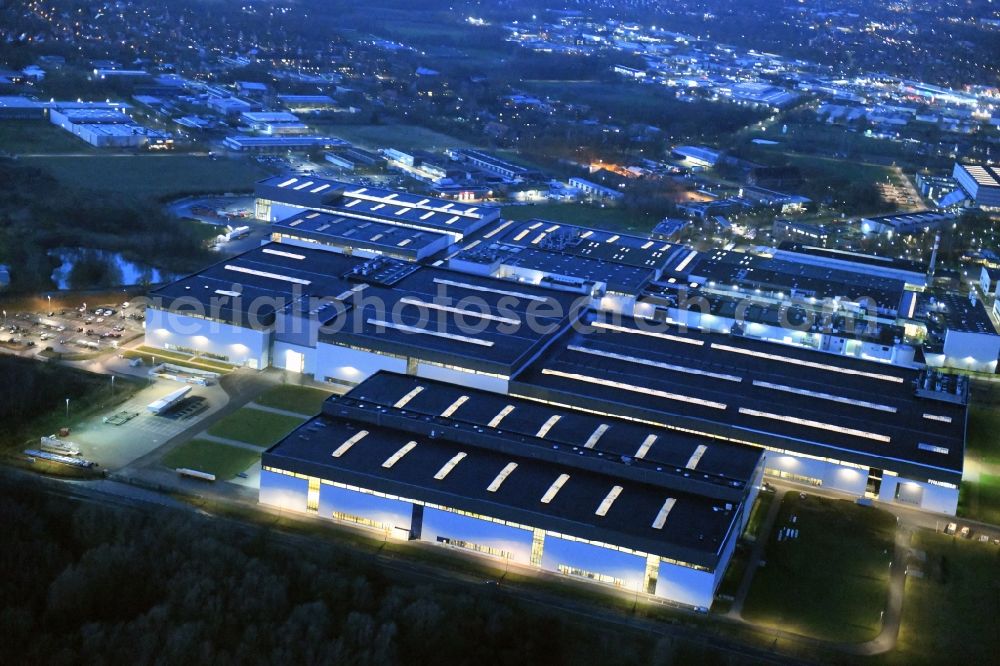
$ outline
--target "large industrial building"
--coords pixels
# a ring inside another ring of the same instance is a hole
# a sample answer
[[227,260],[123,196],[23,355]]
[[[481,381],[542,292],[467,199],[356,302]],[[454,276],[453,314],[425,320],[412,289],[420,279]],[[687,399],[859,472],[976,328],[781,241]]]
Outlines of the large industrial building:
[[399,374],[378,372],[343,397],[329,399],[322,413],[263,454],[260,502],[370,528],[391,537],[419,540],[663,598],[694,607],[709,608],[755,498],[762,473],[761,452],[752,448],[616,418]]
[[739,335],[714,333],[683,327],[656,326],[641,318],[617,320],[597,316],[590,327],[577,327],[562,334],[534,364],[510,383],[510,393],[553,404],[570,405],[592,413],[609,414],[766,449],[766,473],[799,482],[952,514],[956,511],[963,462],[967,387],[965,379],[820,353],[787,345],[777,345]]
[[[404,262],[382,256],[370,259],[315,249],[268,244],[151,292],[146,321],[146,342],[165,349],[195,352],[233,364],[261,369],[272,366],[311,375],[318,380],[351,386],[381,369],[452,381],[506,393],[508,380],[541,352],[553,333],[565,329],[584,313],[573,306],[574,295],[527,286],[513,287],[504,281]],[[461,302],[475,302],[475,310],[459,306]]]
[[160,143],[170,140],[170,135],[161,131],[147,128],[137,124],[122,110],[99,108],[59,108],[50,108],[49,120],[54,124],[96,147],[101,148],[111,147],[120,148],[145,146],[150,143]]
[[767,449],[770,472],[817,485],[951,513],[956,509],[964,440],[966,385],[933,372],[855,358],[841,350],[833,353],[759,340],[750,326],[719,331],[703,326],[678,326],[655,311],[648,317],[594,309],[592,296],[380,257],[369,258],[271,243],[155,291],[147,315],[147,344],[260,368],[272,366],[313,376],[317,380],[351,387],[382,370],[534,399],[594,413],[619,416]]
[[335,214],[353,220],[378,222],[449,235],[454,242],[461,241],[463,237],[499,219],[500,208],[473,206],[381,188],[364,186],[305,176],[277,176],[258,182],[256,189],[256,218],[274,223],[306,209]]
[[961,188],[976,205],[987,208],[1000,208],[1000,171],[996,167],[985,165],[971,165],[955,163],[952,176]]
[[372,257],[380,255],[411,261],[423,260],[447,248],[452,241],[449,235],[371,220],[363,220],[310,210],[305,210],[299,213],[277,221],[272,226],[271,239],[276,242],[305,247],[318,247],[351,255]]
[[913,235],[939,229],[956,223],[959,215],[955,212],[939,211],[915,211],[906,213],[894,213],[863,218],[861,222],[862,232],[866,234],[881,234],[889,237],[898,236]]
[[260,369],[272,367],[351,389],[264,455],[260,501],[360,526],[651,594],[692,606],[709,606],[763,475],[954,515],[963,468],[968,386],[965,378],[935,372],[937,364],[995,371],[1000,341],[979,302],[931,290],[924,265],[795,244],[743,253],[721,250],[701,252],[679,244],[540,220],[504,221],[499,210],[304,176],[284,176],[259,182],[257,212],[272,223],[271,242],[154,291],[147,313],[146,344]]

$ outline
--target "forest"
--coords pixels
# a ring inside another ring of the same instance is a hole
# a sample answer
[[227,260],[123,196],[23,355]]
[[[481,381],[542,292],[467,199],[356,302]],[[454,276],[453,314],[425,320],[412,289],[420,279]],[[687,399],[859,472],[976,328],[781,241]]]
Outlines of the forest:
[[527,606],[494,587],[428,586],[395,581],[368,560],[323,540],[310,540],[167,508],[136,508],[84,503],[76,505],[43,490],[45,483],[0,472],[0,519],[5,535],[0,555],[0,663],[96,664],[181,663],[243,664],[274,663],[379,665],[404,664],[668,664],[696,659],[704,663],[731,663],[730,657],[705,654],[707,648],[675,638],[644,634]]
[[[154,265],[179,273],[200,268],[212,258],[199,236],[181,221],[168,216],[156,202],[134,198],[130,201],[117,200],[62,184],[45,170],[26,165],[17,160],[0,158],[0,263],[13,266],[11,290],[21,292],[53,288],[50,276],[60,262],[49,253],[58,248],[96,248],[121,253],[130,260]],[[101,287],[114,283],[113,274],[87,267],[76,276],[74,287]]]

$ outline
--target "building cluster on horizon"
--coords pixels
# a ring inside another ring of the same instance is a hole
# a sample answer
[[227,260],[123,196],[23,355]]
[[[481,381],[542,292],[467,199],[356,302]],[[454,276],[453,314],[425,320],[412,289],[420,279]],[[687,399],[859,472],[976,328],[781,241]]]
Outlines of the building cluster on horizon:
[[716,42],[709,39],[660,28],[610,19],[600,20],[582,16],[552,16],[527,23],[514,21],[505,26],[510,41],[533,51],[572,54],[589,54],[611,50],[642,61],[634,66],[614,65],[610,71],[634,83],[675,89],[678,100],[728,103],[775,111],[787,109],[801,102],[805,95],[817,97],[823,102],[816,107],[817,118],[827,123],[866,123],[868,136],[897,140],[901,128],[912,126],[936,127],[947,132],[969,135],[987,127],[1000,126],[1000,116],[996,112],[996,87],[978,86],[968,90],[956,90],[883,73],[845,74],[821,64]]
[[966,378],[936,372],[935,365],[995,371],[1000,341],[980,303],[932,289],[923,265],[796,244],[747,252],[698,250],[666,241],[541,220],[505,221],[499,209],[291,174],[258,182],[257,214],[272,223],[271,242],[151,292],[145,344],[260,369],[274,367],[352,389],[345,397],[329,400],[323,413],[264,454],[260,501],[373,528],[402,537],[429,541],[649,593],[691,606],[709,606],[763,474],[954,515],[963,466],[967,394]]
[[173,144],[173,139],[169,133],[141,125],[127,113],[131,106],[123,102],[57,101],[41,102],[21,96],[0,96],[0,120],[48,120],[53,124],[97,148],[135,148],[139,147],[166,148]]

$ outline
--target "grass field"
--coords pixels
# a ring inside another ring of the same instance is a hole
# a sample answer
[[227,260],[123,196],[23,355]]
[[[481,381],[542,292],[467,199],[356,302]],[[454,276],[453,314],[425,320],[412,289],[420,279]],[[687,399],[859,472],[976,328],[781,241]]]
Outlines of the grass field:
[[280,385],[268,390],[254,401],[259,404],[266,406],[312,416],[320,412],[322,404],[332,393],[319,389],[293,385]]
[[205,440],[195,439],[179,446],[163,457],[162,464],[173,469],[186,468],[215,474],[218,480],[227,480],[244,471],[260,458],[260,453],[242,448]]
[[451,136],[418,126],[401,124],[372,125],[326,124],[317,124],[317,128],[321,133],[333,135],[365,148],[374,149],[391,147],[402,150],[414,150],[418,149],[432,151],[450,148],[470,147],[471,144]]
[[167,350],[161,350],[143,346],[141,346],[133,350],[127,350],[122,353],[127,358],[142,358],[146,363],[151,359],[157,363],[163,362],[198,370],[214,372],[222,374],[232,371],[234,366],[210,359],[195,359],[193,355],[180,352],[174,352]]
[[620,208],[609,207],[605,208],[575,203],[544,203],[518,206],[504,206],[503,213],[504,219],[521,220],[536,218],[584,226],[596,227],[613,230],[637,232],[649,232],[658,221],[658,217],[645,215]]
[[[33,360],[2,356],[0,360],[0,374],[4,379],[6,392],[0,389],[0,423],[4,424],[0,432],[0,449],[20,450],[26,442],[37,445],[38,437],[56,432],[63,427],[75,428],[78,424],[129,399],[143,386],[144,382],[123,376],[118,377],[113,391],[109,376],[55,364],[41,363]],[[19,407],[14,394],[30,403]],[[64,401],[69,398],[69,409]]]
[[639,113],[645,116],[653,116],[669,106],[683,108],[681,103],[675,101],[670,93],[657,86],[644,86],[623,82],[610,83],[596,80],[562,81],[538,80],[527,80],[523,82],[526,88],[537,94],[568,102],[583,104],[602,109],[616,104],[612,100],[628,100],[627,105],[620,105],[628,109],[627,114]]
[[827,155],[844,154],[854,156],[869,156],[877,161],[887,160],[894,161],[904,160],[915,149],[902,143],[866,136],[863,132],[853,131],[845,127],[821,123],[789,123],[778,122],[768,125],[765,130],[761,131],[755,127],[744,134],[746,139],[763,138],[778,142],[777,146],[754,145],[764,150],[774,149],[806,154],[823,154]]
[[393,36],[404,38],[422,38],[437,41],[450,38],[463,39],[469,37],[471,29],[467,26],[441,23],[440,21],[419,21],[419,15],[415,15],[412,20],[402,20],[384,21],[385,29]]
[[126,195],[131,199],[158,198],[188,193],[209,192],[247,192],[253,189],[255,181],[269,174],[253,161],[242,159],[212,159],[205,157],[179,154],[118,156],[94,154],[82,157],[67,157],[51,156],[22,158],[25,164],[47,170],[63,184],[67,186]]
[[735,597],[746,572],[749,561],[749,548],[744,544],[739,544],[736,548],[716,592],[716,596],[725,598],[715,600],[711,608],[713,613],[726,614],[732,606],[733,601],[727,597]]
[[969,409],[968,420],[968,434],[966,448],[967,455],[972,456],[983,461],[1000,465],[1000,408],[996,405],[972,404]]
[[958,514],[959,516],[994,524],[1000,524],[1000,475],[981,473],[977,481],[963,481],[961,485]]
[[784,156],[789,165],[799,167],[806,178],[818,178],[862,183],[885,182],[893,173],[890,168],[878,165],[861,163],[856,161],[824,157],[786,154]]
[[305,420],[273,413],[248,407],[244,407],[213,425],[207,432],[211,435],[222,438],[240,441],[262,447],[268,447],[277,442]]
[[[765,555],[766,564],[757,570],[743,612],[744,618],[754,622],[825,640],[861,642],[875,637],[881,629],[881,614],[887,600],[888,582],[888,565],[892,555],[895,521],[891,513],[843,500],[832,500],[810,496],[803,500],[796,493],[788,493],[783,501]],[[792,527],[799,530],[798,538],[778,540],[782,527]],[[796,523],[791,523],[791,516],[797,516]]]
[[996,524],[1000,524],[1000,435],[1000,409],[991,404],[974,404],[969,408],[966,450],[966,459],[968,468],[974,471],[970,479],[962,481],[959,506],[959,516]]
[[87,143],[45,120],[16,120],[0,122],[0,153],[5,152],[17,154],[54,153],[87,153],[97,151]]
[[775,498],[775,493],[762,491],[758,495],[745,528],[744,535],[749,538],[755,539],[759,536],[759,532],[763,522]]
[[996,573],[1000,558],[1000,547],[926,531],[915,533],[912,546],[926,555],[926,561],[915,566],[923,571],[923,578],[908,575],[904,594],[902,623],[896,649],[880,661],[895,664],[933,663],[993,663],[1000,649],[1000,634],[997,630],[997,618],[1000,614],[1000,585]]

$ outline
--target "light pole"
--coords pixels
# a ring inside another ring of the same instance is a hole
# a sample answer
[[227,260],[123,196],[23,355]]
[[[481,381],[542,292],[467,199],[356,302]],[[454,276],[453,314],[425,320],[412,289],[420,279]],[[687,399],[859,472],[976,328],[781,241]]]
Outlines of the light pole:
[[65,400],[66,410],[66,417],[68,420],[69,416],[69,410],[70,398],[67,397]]
[[114,391],[116,375],[111,375],[111,392],[112,398],[114,395]]
[[50,312],[52,311],[51,302],[51,295],[47,295],[48,303],[48,311]]

